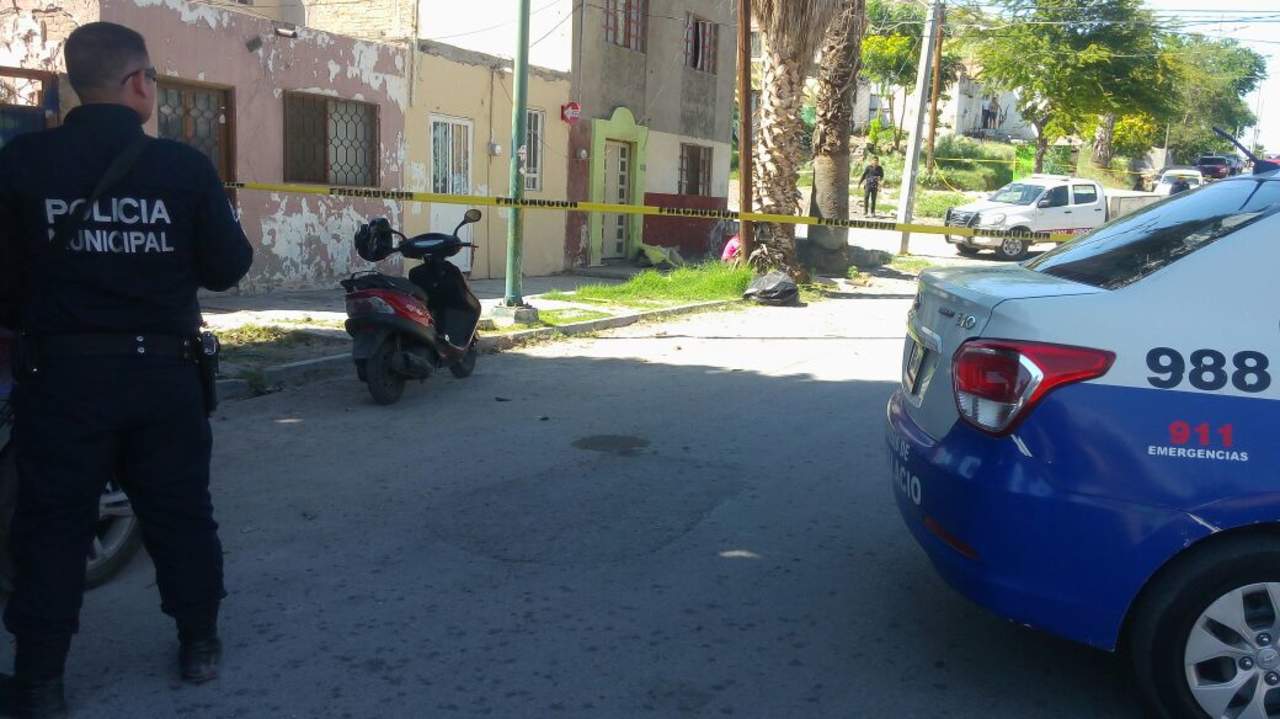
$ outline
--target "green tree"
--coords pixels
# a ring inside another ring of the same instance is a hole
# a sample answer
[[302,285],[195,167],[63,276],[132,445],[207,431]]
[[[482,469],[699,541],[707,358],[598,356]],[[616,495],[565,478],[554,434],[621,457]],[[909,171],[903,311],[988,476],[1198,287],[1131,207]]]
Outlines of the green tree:
[[1174,36],[1168,37],[1164,45],[1164,60],[1172,70],[1174,85],[1172,106],[1156,117],[1168,139],[1168,148],[1173,159],[1189,163],[1203,153],[1231,151],[1231,145],[1212,132],[1215,126],[1236,134],[1257,122],[1244,99],[1266,78],[1266,58],[1230,39],[1210,39],[1200,36]]
[[[922,47],[922,36],[926,13],[919,5],[891,0],[870,0],[866,5],[866,34],[861,45],[862,73],[875,85],[880,96],[886,98],[889,104],[889,113],[895,127],[894,150],[898,150],[900,146],[908,96],[914,91],[918,64]],[[945,41],[941,73],[943,87],[948,87],[957,79],[963,63],[960,56]],[[902,108],[896,109],[896,88],[901,89],[903,96]]]
[[998,25],[972,35],[982,80],[996,89],[1018,92],[1019,113],[1037,129],[1035,171],[1042,171],[1046,152],[1053,139],[1078,131],[1079,120],[1089,114],[1117,115],[1137,109],[1162,114],[1167,104],[1172,81],[1159,47],[1160,36],[1150,12],[1142,8],[1141,0],[1013,0],[998,0],[1004,11],[994,18]]

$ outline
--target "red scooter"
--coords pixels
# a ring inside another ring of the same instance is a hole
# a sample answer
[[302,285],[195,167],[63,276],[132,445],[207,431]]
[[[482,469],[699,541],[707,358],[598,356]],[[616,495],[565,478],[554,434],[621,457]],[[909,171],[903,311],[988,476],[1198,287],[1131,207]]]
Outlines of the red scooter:
[[376,403],[389,406],[400,399],[407,379],[424,380],[446,366],[457,379],[471,376],[477,360],[476,331],[481,315],[481,306],[460,270],[446,259],[471,246],[456,235],[463,226],[480,221],[481,212],[471,208],[452,234],[429,233],[410,238],[393,229],[386,219],[377,219],[361,227],[354,238],[358,254],[365,260],[376,263],[398,252],[405,258],[422,260],[422,264],[410,270],[408,279],[386,275],[376,271],[357,273],[341,283],[346,293],[347,331],[353,338],[353,357],[359,378],[366,383]]

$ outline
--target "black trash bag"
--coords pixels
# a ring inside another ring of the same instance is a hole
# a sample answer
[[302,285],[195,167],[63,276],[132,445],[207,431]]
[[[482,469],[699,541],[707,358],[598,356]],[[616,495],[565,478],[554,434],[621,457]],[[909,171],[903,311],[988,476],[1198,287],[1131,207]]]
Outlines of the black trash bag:
[[799,289],[795,282],[783,272],[773,271],[763,276],[758,277],[752,281],[744,293],[743,297],[761,304],[779,306],[796,306],[800,304],[799,297]]

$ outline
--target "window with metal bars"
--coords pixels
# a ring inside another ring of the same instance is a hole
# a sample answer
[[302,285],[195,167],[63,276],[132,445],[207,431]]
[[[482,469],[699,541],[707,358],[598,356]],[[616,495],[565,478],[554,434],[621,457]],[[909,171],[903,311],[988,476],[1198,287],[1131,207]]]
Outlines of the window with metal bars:
[[157,113],[158,117],[158,137],[182,142],[197,148],[209,158],[224,181],[233,179],[232,166],[232,147],[234,140],[234,118],[230,108],[230,92],[227,90],[187,84],[163,78],[157,83],[158,91]]
[[543,146],[546,112],[539,110],[528,110],[527,115],[527,122],[525,176],[525,191],[538,192],[542,190]]
[[711,195],[711,172],[713,151],[712,147],[690,144],[681,144],[679,192],[684,195],[707,196]]
[[685,62],[686,66],[703,72],[716,73],[716,57],[719,27],[717,23],[690,14],[687,21],[685,41]]
[[605,9],[605,29],[607,42],[639,52],[645,52],[647,43],[648,0],[606,0]]
[[360,187],[376,187],[379,183],[379,153],[378,108],[376,104],[345,100],[307,93],[289,92],[285,94],[285,181],[305,182]]

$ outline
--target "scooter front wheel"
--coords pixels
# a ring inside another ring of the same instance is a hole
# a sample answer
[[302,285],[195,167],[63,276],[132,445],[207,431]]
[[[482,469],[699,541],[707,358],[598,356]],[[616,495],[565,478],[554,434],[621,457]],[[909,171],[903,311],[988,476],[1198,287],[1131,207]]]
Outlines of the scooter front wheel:
[[449,366],[450,371],[454,377],[460,379],[469,377],[474,371],[476,365],[478,352],[474,340],[461,359]]
[[390,405],[396,403],[402,396],[406,381],[405,377],[395,372],[392,366],[392,359],[396,349],[394,337],[387,337],[366,361],[365,370],[366,383],[373,398],[379,405]]

